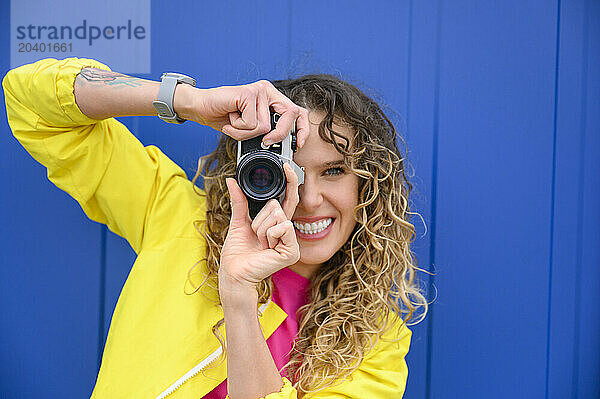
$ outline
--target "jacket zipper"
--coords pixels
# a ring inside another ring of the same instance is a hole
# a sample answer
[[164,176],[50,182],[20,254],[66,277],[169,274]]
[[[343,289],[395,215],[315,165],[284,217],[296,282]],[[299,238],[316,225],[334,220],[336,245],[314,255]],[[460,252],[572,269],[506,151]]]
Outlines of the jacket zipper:
[[[199,373],[211,363],[217,359],[221,355],[222,351],[221,346],[205,358],[199,363],[187,372],[176,381],[170,386],[158,395],[155,399],[163,399],[170,395],[174,392],[186,382],[193,377]],[[270,298],[266,303],[260,306],[258,310],[261,317],[266,307],[270,304],[271,300]]]

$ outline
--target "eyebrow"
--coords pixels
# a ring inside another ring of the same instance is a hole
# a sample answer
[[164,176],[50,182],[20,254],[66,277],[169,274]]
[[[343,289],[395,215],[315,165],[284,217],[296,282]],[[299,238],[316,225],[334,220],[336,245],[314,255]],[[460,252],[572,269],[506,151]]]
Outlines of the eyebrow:
[[332,161],[326,162],[321,165],[322,168],[325,168],[337,166],[345,166],[344,160],[335,160],[337,161]]

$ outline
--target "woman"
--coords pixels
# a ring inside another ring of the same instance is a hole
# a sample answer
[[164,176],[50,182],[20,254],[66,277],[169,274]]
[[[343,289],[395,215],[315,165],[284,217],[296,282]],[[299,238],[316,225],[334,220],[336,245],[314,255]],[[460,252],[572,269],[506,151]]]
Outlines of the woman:
[[[151,104],[157,97],[159,83],[114,73],[97,61],[84,59],[46,60],[10,70],[3,82],[11,131],[30,154],[48,168],[49,179],[76,199],[90,219],[106,224],[111,230],[127,239],[138,255],[115,309],[93,398],[175,398],[222,397],[227,391],[230,398],[358,397],[399,397],[403,393],[407,376],[405,360],[411,334],[405,325],[416,309],[427,305],[415,284],[416,265],[408,246],[414,236],[406,198],[410,189],[404,173],[404,161],[395,144],[395,129],[376,103],[349,84],[328,76],[312,76],[274,83],[279,91],[266,81],[243,86],[201,90],[185,84],[176,85],[172,106],[179,117],[208,125],[225,133],[215,152],[201,160],[195,179],[204,172],[206,193],[198,189],[173,162],[153,146],[144,147],[114,116],[157,115]],[[295,174],[286,166],[288,183],[284,202],[270,201],[253,220],[249,219],[246,200],[235,180],[235,139],[244,139],[269,132],[269,107],[282,115],[276,129],[262,140],[281,141],[296,122],[300,147],[293,160],[305,170],[305,183],[298,188]],[[226,353],[228,362],[215,362]]]

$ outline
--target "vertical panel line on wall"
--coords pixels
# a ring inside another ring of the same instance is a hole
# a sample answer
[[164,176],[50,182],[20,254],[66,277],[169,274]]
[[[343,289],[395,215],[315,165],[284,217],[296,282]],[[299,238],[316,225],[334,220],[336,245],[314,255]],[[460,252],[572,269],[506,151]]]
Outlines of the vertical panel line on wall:
[[286,79],[293,78],[290,75],[291,68],[292,36],[292,27],[293,11],[292,13],[293,7],[293,0],[288,0],[288,12],[287,35],[287,68]]
[[557,0],[557,7],[556,38],[555,51],[555,69],[554,92],[553,129],[553,143],[552,166],[551,197],[550,233],[549,254],[548,296],[546,347],[546,370],[545,393],[545,398],[548,399],[549,391],[549,376],[550,354],[550,337],[551,329],[552,289],[554,233],[555,195],[556,165],[557,122],[558,106],[558,90],[559,74],[560,28],[561,0]]
[[545,398],[548,399],[549,391],[550,342],[551,326],[552,292],[553,258],[554,236],[555,220],[554,222],[555,206],[556,154],[557,132],[558,95],[560,48],[560,28],[561,0],[557,0],[557,14],[555,44],[555,68],[554,91],[553,129],[553,145],[552,164],[550,222],[549,254],[548,294],[546,347],[546,362],[545,385]]
[[581,99],[580,130],[579,160],[577,214],[576,260],[575,263],[575,301],[574,306],[573,335],[572,392],[572,398],[578,399],[579,363],[580,323],[581,293],[581,277],[583,249],[583,220],[584,204],[585,182],[584,178],[585,172],[585,149],[587,122],[587,87],[589,43],[589,28],[590,0],[585,0],[582,28],[583,32],[581,85],[582,91]]
[[[434,88],[433,123],[432,175],[431,204],[431,223],[430,263],[433,267],[434,274],[435,272],[436,257],[435,259],[436,221],[437,193],[438,159],[439,109],[440,77],[441,49],[442,11],[442,0],[438,0],[437,5],[436,44]],[[427,343],[426,366],[426,388],[425,395],[426,399],[431,399],[431,380],[432,358],[433,330],[433,326],[434,310],[435,304],[432,303],[430,308],[427,327]],[[435,275],[429,275],[428,296],[434,291],[435,283]]]
[[408,21],[408,28],[407,51],[407,69],[406,92],[406,106],[405,123],[405,127],[406,131],[404,133],[408,142],[408,136],[411,132],[409,128],[410,107],[411,79],[412,71],[411,67],[412,57],[412,30],[413,8],[413,0],[409,0]]

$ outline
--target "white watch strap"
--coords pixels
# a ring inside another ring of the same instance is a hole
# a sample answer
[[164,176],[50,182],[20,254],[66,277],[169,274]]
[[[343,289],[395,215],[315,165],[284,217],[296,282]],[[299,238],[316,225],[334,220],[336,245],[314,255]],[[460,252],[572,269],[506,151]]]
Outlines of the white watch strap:
[[161,84],[159,89],[158,98],[153,104],[160,118],[167,122],[180,124],[186,121],[185,119],[179,117],[174,110],[173,105],[174,95],[177,84],[182,83],[190,84],[194,87],[196,83],[194,79],[185,75],[174,73],[164,73],[161,77]]

